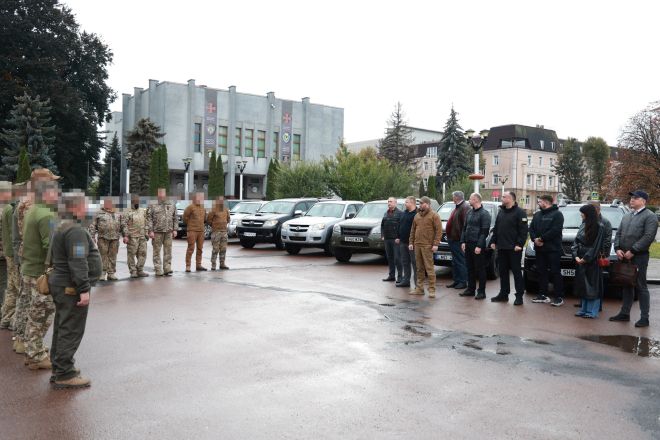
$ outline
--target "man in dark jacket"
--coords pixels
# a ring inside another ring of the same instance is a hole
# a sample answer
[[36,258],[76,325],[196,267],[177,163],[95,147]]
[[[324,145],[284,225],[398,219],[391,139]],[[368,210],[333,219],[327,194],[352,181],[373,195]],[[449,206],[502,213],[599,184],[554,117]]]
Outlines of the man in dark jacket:
[[453,283],[446,286],[450,288],[463,289],[467,288],[467,272],[465,256],[461,249],[461,236],[470,206],[464,199],[464,193],[461,191],[456,191],[452,193],[453,202],[456,206],[450,215],[446,225],[446,234],[447,240],[452,256],[452,271]]
[[[469,202],[472,208],[468,213],[463,231],[461,237],[461,249],[465,254],[467,263],[468,279],[468,285],[466,290],[460,294],[461,297],[473,296],[478,300],[485,299],[486,277],[486,264],[485,260],[486,242],[490,227],[491,221],[490,213],[483,208],[481,196],[477,193],[473,193],[469,198]],[[478,291],[475,297],[477,277],[479,281]]]
[[[403,273],[401,280],[396,283],[396,287],[410,287],[411,276],[416,273],[416,262],[414,250],[409,250],[409,238],[414,218],[417,213],[415,197],[411,196],[406,198],[405,205],[406,210],[402,214],[399,225],[399,234],[396,242],[399,248]],[[417,284],[417,277],[415,276],[415,287]]]
[[515,305],[523,305],[524,283],[521,268],[522,253],[528,232],[527,216],[525,211],[517,205],[515,193],[508,191],[502,193],[502,204],[496,219],[490,246],[497,254],[500,282],[500,293],[491,299],[492,302],[507,302],[510,290],[509,270],[513,274],[516,293]]
[[392,281],[396,281],[400,282],[402,278],[402,268],[399,247],[396,243],[399,233],[399,225],[402,214],[401,210],[397,208],[397,201],[395,197],[390,197],[387,202],[388,208],[381,222],[381,237],[384,241],[386,256],[389,267],[389,272],[388,277],[382,280],[387,282]]
[[74,357],[84,334],[92,283],[100,277],[102,264],[99,253],[88,231],[80,225],[79,220],[84,219],[88,207],[83,193],[67,195],[63,199],[65,221],[55,231],[52,241],[52,260],[53,270],[49,277],[49,288],[56,308],[51,349],[52,370],[51,383],[54,389],[73,388],[81,388],[90,386],[90,380],[82,377],[74,364]]
[[[536,264],[539,275],[539,293],[531,302],[538,303],[550,303],[557,307],[563,305],[564,288],[560,265],[562,251],[562,234],[564,219],[563,215],[553,201],[552,195],[542,195],[538,201],[539,209],[534,215],[529,230],[530,238],[533,242],[536,255]],[[549,279],[548,280],[548,271],[552,277],[553,281],[555,298],[551,301],[547,295]]]
[[649,327],[650,296],[646,281],[649,258],[650,245],[654,242],[658,227],[658,223],[656,215],[645,207],[649,197],[646,192],[638,190],[631,193],[630,207],[633,211],[625,215],[617,231],[614,242],[614,246],[618,259],[630,261],[638,267],[636,286],[623,288],[623,301],[620,313],[612,317],[610,321],[628,322],[630,318],[630,313],[635,294],[638,296],[641,315],[640,320],[635,323],[635,327]]

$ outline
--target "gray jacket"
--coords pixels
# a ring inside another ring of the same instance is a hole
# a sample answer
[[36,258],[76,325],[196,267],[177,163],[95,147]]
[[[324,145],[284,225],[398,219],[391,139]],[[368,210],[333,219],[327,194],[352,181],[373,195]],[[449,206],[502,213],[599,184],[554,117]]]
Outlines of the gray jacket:
[[615,250],[630,251],[636,255],[648,253],[651,245],[654,242],[658,227],[658,221],[656,215],[648,209],[645,209],[636,215],[633,213],[626,214],[623,218],[615,236],[614,245]]

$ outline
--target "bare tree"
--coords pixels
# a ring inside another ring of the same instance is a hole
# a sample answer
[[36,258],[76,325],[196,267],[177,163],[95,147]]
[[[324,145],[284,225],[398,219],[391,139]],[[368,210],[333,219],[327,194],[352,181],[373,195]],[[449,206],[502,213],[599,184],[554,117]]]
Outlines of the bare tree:
[[628,157],[634,157],[635,163],[649,171],[645,173],[645,178],[642,182],[645,186],[647,191],[660,192],[660,102],[656,104],[638,113],[631,118],[623,130],[619,138],[619,143],[621,147],[635,153]]

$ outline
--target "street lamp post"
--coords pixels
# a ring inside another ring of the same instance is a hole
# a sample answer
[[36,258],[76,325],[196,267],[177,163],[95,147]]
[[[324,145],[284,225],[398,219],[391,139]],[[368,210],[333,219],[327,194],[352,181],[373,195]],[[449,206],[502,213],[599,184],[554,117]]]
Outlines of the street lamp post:
[[184,200],[188,200],[189,184],[189,171],[190,165],[192,161],[192,157],[185,157],[184,159],[183,157],[184,169]]
[[509,179],[509,175],[505,175],[507,176],[500,177],[500,181],[502,185],[500,197],[502,197],[503,194],[505,190],[505,184],[508,180]]
[[[132,155],[130,152],[125,154],[126,166],[126,195],[130,194],[130,161],[132,157]],[[111,166],[111,176],[112,174],[112,164]]]
[[236,165],[240,175],[239,180],[239,200],[243,200],[243,173],[245,169],[247,164],[247,160],[243,160],[241,161],[237,161]]
[[[108,195],[111,196],[112,196],[112,187],[113,181],[112,177],[113,171],[113,158],[111,155],[110,160],[110,164],[109,183],[109,191]],[[128,170],[128,165],[127,168]]]
[[469,145],[473,148],[475,152],[474,159],[474,174],[470,175],[469,178],[474,181],[474,192],[479,194],[479,181],[485,177],[480,173],[479,166],[479,152],[485,143],[487,139],[489,132],[488,130],[481,130],[479,134],[480,140],[477,142],[475,142],[474,137],[475,130],[470,129],[465,132],[465,137]]

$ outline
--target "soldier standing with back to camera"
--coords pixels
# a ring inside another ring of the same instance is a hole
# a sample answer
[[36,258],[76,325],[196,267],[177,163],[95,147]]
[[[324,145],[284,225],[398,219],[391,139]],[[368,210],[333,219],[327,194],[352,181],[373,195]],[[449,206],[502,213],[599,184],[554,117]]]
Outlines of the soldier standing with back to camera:
[[[15,310],[20,287],[20,273],[15,258],[14,251],[13,228],[13,216],[17,203],[15,199],[7,204],[2,212],[2,240],[7,266],[7,287],[5,292],[5,296],[0,314],[0,329],[8,329],[13,330]],[[19,193],[14,187],[13,196],[16,198]]]
[[89,228],[90,235],[96,240],[103,264],[103,274],[100,280],[116,281],[116,261],[119,245],[121,222],[121,214],[116,212],[112,199],[109,197],[103,200],[103,207],[100,213],[94,219]]
[[[171,268],[172,256],[172,240],[176,235],[176,228],[178,224],[176,209],[175,205],[167,200],[166,188],[159,188],[157,194],[158,199],[157,203],[150,206],[147,211],[147,232],[152,241],[153,253],[153,263],[156,276],[171,276],[173,272]],[[161,250],[162,249],[164,263],[161,259]]]
[[123,241],[127,246],[127,261],[131,278],[146,277],[150,276],[144,270],[147,254],[147,237],[146,226],[147,218],[145,209],[139,206],[139,196],[134,194],[131,198],[131,205],[127,211],[122,215],[121,222],[121,230],[123,237]]

